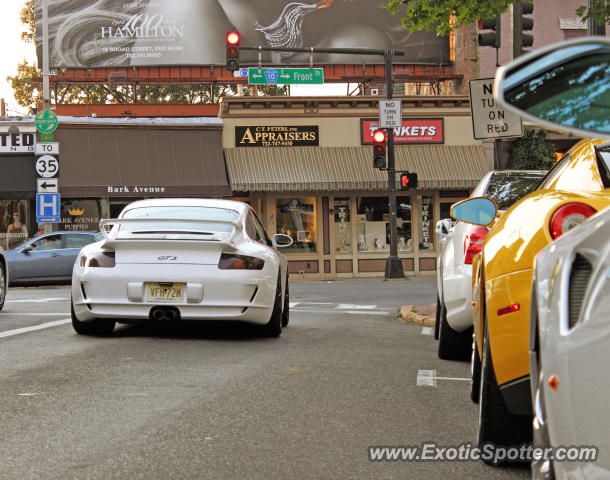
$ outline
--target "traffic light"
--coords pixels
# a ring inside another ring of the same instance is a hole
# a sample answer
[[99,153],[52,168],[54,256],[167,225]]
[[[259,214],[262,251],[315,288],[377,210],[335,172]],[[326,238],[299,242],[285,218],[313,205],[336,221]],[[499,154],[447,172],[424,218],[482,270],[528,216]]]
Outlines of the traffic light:
[[404,190],[417,188],[418,180],[417,173],[409,172],[402,172],[400,175],[400,186],[401,190]]
[[501,44],[501,19],[500,15],[496,15],[494,18],[478,20],[478,25],[479,31],[484,30],[492,30],[489,32],[478,33],[478,46],[490,46],[496,48],[500,48]]
[[386,152],[387,136],[387,132],[383,129],[378,129],[373,132],[373,164],[374,168],[383,169],[387,169],[387,157]]
[[523,48],[533,47],[534,36],[523,32],[533,30],[534,20],[528,17],[523,16],[532,14],[534,9],[533,2],[516,2],[513,6],[513,58],[520,56],[523,52]]
[[240,37],[238,32],[232,31],[227,34],[226,39],[226,66],[227,70],[232,71],[239,70],[239,49]]

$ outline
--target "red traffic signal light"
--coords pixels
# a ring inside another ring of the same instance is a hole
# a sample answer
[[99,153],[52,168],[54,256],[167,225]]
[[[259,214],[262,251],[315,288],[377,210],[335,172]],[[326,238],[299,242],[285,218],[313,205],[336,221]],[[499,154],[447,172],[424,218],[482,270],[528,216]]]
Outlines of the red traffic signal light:
[[387,168],[386,143],[387,141],[387,132],[382,129],[378,129],[373,132],[373,164],[374,168],[384,169]]
[[226,39],[226,66],[227,70],[231,71],[235,71],[239,69],[239,47],[240,37],[238,32],[232,31],[227,34]]
[[408,172],[402,172],[400,175],[400,187],[402,190],[411,189],[417,188],[418,178],[416,173]]

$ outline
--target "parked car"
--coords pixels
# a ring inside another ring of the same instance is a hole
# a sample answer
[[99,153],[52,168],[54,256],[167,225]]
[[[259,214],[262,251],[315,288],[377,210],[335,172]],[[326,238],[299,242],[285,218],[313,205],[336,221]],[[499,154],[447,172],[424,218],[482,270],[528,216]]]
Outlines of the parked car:
[[0,311],[2,310],[5,302],[6,294],[9,283],[9,279],[8,277],[9,273],[5,255],[3,251],[2,252],[0,248]]
[[69,283],[71,279],[72,269],[76,258],[81,248],[95,241],[96,232],[86,231],[58,231],[38,235],[18,246],[4,253],[10,272],[10,285],[49,283]]
[[[479,404],[479,444],[518,445],[531,438],[531,409],[528,347],[530,294],[535,255],[544,247],[597,212],[610,205],[610,158],[598,152],[604,141],[586,139],[579,142],[552,168],[536,190],[513,205],[498,219],[484,241],[479,266],[480,272],[473,276],[474,328],[481,367]],[[452,206],[452,215],[455,219],[485,226],[493,225],[497,214],[497,206],[489,198],[477,197]]]
[[[553,447],[573,445],[589,445],[598,450],[596,461],[558,461],[550,457],[535,458],[532,462],[532,479],[585,479],[610,477],[610,462],[606,453],[610,450],[607,428],[610,418],[607,407],[610,397],[605,368],[610,362],[610,285],[610,210],[606,208],[540,251],[535,260],[531,293],[529,340],[530,389],[534,412],[534,447]],[[610,82],[610,40],[602,37],[589,37],[569,42],[559,43],[525,56],[499,70],[496,82],[499,103],[529,119],[577,135],[595,135],[610,140],[610,100],[607,93]],[[597,146],[600,163],[610,164],[610,144]],[[608,186],[607,175],[604,182]]]
[[[534,404],[534,445],[542,447],[565,445],[593,445],[601,452],[610,452],[610,438],[608,434],[610,393],[607,383],[607,367],[610,363],[610,232],[610,209],[606,209],[541,251],[536,258],[531,297],[529,351],[530,355],[531,391]],[[551,459],[541,459],[533,463],[533,478],[610,478],[610,458],[603,453],[595,463],[568,462],[553,463]]]
[[287,260],[276,248],[291,246],[293,239],[287,235],[277,234],[270,240],[253,209],[244,203],[226,200],[186,199],[154,199],[129,203],[116,220],[104,220],[100,223],[104,239],[82,249],[74,266],[72,282],[72,323],[77,334],[110,334],[117,322],[192,320],[234,320],[260,325],[261,332],[268,336],[278,336],[289,321],[289,297]]
[[[460,222],[449,228],[449,219],[438,221],[437,230],[441,235],[446,232],[443,244],[437,258],[437,321],[434,334],[439,339],[438,354],[441,359],[458,360],[468,360],[472,354],[472,329],[473,321],[472,298],[472,258],[479,253],[488,231],[487,227]],[[487,173],[473,191],[471,197],[485,196],[494,200],[503,212],[518,200],[532,191],[542,179],[547,171],[540,170],[498,170]]]

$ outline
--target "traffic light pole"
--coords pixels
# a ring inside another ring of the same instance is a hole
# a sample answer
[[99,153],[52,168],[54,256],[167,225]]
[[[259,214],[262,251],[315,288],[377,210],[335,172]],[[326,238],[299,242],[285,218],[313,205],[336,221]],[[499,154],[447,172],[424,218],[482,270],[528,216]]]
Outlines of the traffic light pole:
[[[397,249],[397,209],[396,186],[396,174],[394,148],[394,140],[393,129],[391,129],[387,137],[388,173],[388,177],[390,224],[390,256],[386,259],[385,278],[402,278],[404,275],[402,262],[398,256]],[[387,51],[384,55],[385,65],[386,87],[386,99],[390,101],[393,97],[393,87],[391,75],[391,68],[393,56],[391,51]]]
[[[404,277],[402,262],[398,256],[397,247],[397,209],[396,186],[396,177],[393,129],[389,129],[387,141],[389,205],[390,217],[390,256],[386,259],[385,278],[400,278]],[[386,84],[386,99],[391,101],[393,88],[392,84],[391,71],[393,56],[405,56],[405,50],[386,50],[359,48],[292,48],[252,46],[241,46],[240,50],[306,53],[312,54],[317,53],[359,55],[375,55],[384,57]]]

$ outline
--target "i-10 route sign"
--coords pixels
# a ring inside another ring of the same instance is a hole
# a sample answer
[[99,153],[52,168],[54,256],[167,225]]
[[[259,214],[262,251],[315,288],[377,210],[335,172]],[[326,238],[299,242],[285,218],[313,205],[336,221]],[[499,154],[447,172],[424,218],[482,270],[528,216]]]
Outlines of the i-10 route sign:
[[324,84],[324,68],[264,68],[250,67],[248,70],[248,83],[252,85],[298,84]]

